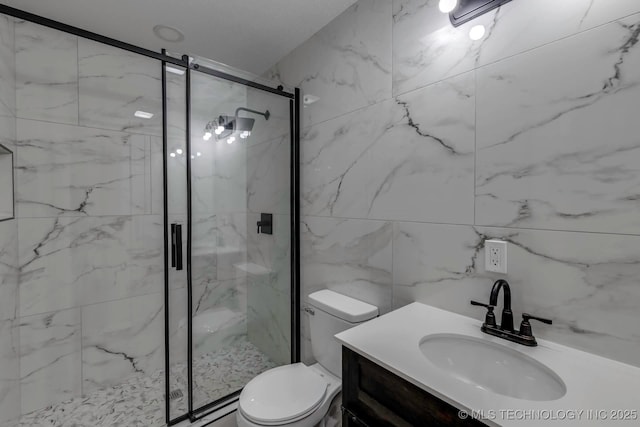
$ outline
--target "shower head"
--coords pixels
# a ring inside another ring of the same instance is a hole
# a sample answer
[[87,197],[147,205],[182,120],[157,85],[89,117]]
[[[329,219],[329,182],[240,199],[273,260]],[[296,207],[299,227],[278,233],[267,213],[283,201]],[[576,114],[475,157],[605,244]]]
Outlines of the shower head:
[[268,121],[271,113],[267,110],[263,112],[242,107],[236,109],[234,116],[222,115],[206,124],[205,130],[204,139],[209,140],[214,133],[217,140],[220,140],[231,136],[238,131],[240,138],[245,139],[250,135],[256,120],[254,118],[241,117],[238,115],[240,111],[244,111],[263,116]]

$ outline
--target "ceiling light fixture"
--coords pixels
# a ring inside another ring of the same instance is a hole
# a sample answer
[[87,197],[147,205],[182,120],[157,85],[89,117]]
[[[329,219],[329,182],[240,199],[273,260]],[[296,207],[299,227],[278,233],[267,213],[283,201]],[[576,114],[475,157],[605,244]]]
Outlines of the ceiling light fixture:
[[153,27],[153,31],[156,36],[162,40],[174,43],[183,41],[185,38],[184,34],[178,29],[170,26],[164,25],[157,25]]
[[179,148],[176,150],[176,152],[178,155],[182,155],[183,154],[183,150]]
[[134,116],[145,119],[151,119],[154,115],[155,114],[139,110],[134,113]]
[[476,25],[470,29],[469,35],[470,39],[476,41],[481,39],[484,37],[486,30],[484,25]]
[[440,0],[439,5],[439,10],[443,13],[449,13],[456,9],[458,2],[457,0]]
[[[440,0],[440,10],[449,14],[450,21],[455,28],[499,7],[511,1],[512,0],[466,0],[457,2],[454,0]],[[454,2],[458,3],[454,8],[449,9]],[[449,10],[449,12],[445,12],[445,10]]]

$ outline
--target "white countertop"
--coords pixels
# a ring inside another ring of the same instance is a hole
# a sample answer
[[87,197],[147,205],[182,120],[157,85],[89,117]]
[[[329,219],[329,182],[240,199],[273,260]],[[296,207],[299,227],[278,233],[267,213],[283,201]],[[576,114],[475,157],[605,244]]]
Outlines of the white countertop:
[[[628,365],[540,339],[537,347],[528,347],[482,333],[480,329],[481,321],[419,303],[414,303],[336,335],[341,344],[377,363],[397,375],[458,408],[468,412],[477,411],[484,414],[483,423],[494,426],[593,425],[604,426],[640,426],[640,368]],[[430,363],[419,349],[420,340],[428,334],[459,334],[479,338],[505,346],[532,357],[557,373],[565,383],[567,391],[562,398],[551,401],[531,401],[512,398],[474,387],[455,378]],[[616,416],[626,417],[628,420],[614,420]]]

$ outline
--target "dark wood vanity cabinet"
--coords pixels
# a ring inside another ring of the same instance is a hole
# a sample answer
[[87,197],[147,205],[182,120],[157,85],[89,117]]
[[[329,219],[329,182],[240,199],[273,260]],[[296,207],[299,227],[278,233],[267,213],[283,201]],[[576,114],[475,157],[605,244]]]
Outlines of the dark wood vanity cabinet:
[[342,398],[344,427],[390,427],[431,426],[435,427],[446,426],[486,426],[482,422],[472,419],[462,419],[458,416],[459,410],[451,405],[443,401],[392,373],[364,357],[348,349],[343,347],[342,357],[343,361],[343,385]]

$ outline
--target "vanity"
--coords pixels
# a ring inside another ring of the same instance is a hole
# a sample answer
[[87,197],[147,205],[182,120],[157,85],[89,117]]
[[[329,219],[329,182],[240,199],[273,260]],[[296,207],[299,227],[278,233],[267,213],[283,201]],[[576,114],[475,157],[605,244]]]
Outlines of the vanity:
[[343,426],[382,426],[485,426],[598,425],[640,425],[640,368],[607,359],[555,343],[539,340],[536,347],[529,347],[481,332],[483,322],[420,303],[414,303],[336,335],[343,348]]

